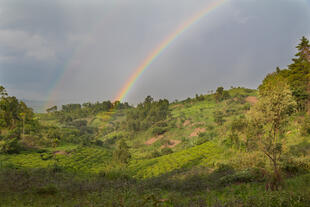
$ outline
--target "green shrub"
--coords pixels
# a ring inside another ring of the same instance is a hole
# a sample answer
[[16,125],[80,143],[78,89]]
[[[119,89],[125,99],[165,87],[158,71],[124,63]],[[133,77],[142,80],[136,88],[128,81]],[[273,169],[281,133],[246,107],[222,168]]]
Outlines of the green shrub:
[[206,126],[208,131],[210,131],[214,129],[215,127],[212,125],[208,125]]
[[59,165],[57,160],[56,162],[55,162],[52,164],[48,166],[49,170],[54,173],[59,173],[64,171],[64,167]]
[[42,160],[49,160],[53,158],[53,154],[51,153],[41,153],[40,156]]
[[16,138],[13,138],[9,139],[4,140],[6,139],[4,139],[0,141],[0,153],[10,153],[8,154],[15,153],[19,153],[19,152],[21,149],[20,144],[19,146],[18,139]]
[[[208,206],[213,207],[217,206],[222,207],[248,206],[255,207],[296,207],[294,206],[303,207],[309,207],[310,199],[307,193],[293,192],[279,191],[269,192],[257,191],[250,189],[244,184],[239,186],[232,190],[229,195],[221,199],[217,199],[217,196],[211,195],[208,196]],[[213,198],[210,196],[214,196]]]
[[200,145],[208,141],[207,139],[203,138],[199,138],[195,143],[195,145]]
[[219,125],[223,125],[224,121],[225,123],[224,116],[224,115],[222,111],[215,111],[214,113],[213,111],[214,119],[215,123]]
[[37,188],[35,191],[37,194],[42,195],[55,195],[58,191],[57,187],[55,185],[49,184],[49,185],[42,187]]
[[309,154],[310,150],[310,143],[308,141],[304,140],[304,141],[296,145],[290,146],[290,153],[296,156],[307,156],[305,155]]
[[248,103],[244,104],[245,105],[241,108],[246,111],[249,110],[250,110],[251,106],[249,103]]
[[49,151],[45,149],[44,149],[37,149],[37,152],[40,153],[45,153]]
[[171,128],[175,128],[178,126],[176,124],[177,120],[175,119],[171,119],[173,120],[169,121],[169,126],[168,126],[171,130]]
[[104,145],[112,145],[114,144],[119,140],[124,137],[124,135],[120,133],[111,133],[107,135],[103,138],[105,139],[103,142]]
[[227,109],[225,110],[225,114],[228,116],[230,116],[234,114],[236,114],[237,110],[236,112],[236,109],[232,108]]
[[151,158],[155,158],[161,156],[161,154],[156,150],[157,151],[153,151],[151,154]]
[[225,164],[220,164],[217,169],[213,171],[210,175],[211,178],[214,179],[218,180],[223,177],[225,176],[234,174],[235,172],[234,168],[232,166]]
[[231,124],[231,130],[234,132],[241,132],[247,127],[247,123],[245,118],[244,116],[240,116],[240,117],[233,119],[232,123]]
[[247,183],[257,181],[262,181],[265,179],[263,174],[258,170],[257,170],[251,169],[253,170],[246,170],[237,172],[233,174],[224,176],[225,177],[220,178],[220,182],[222,185],[226,185],[236,183]]
[[152,134],[157,136],[158,135],[164,134],[167,130],[167,128],[163,127],[155,127],[154,129],[153,127]]
[[172,149],[171,149],[167,147],[163,148],[161,151],[161,155],[167,155],[173,153]]
[[218,135],[216,131],[209,131],[206,135],[206,137],[209,139],[207,140],[212,140]]
[[158,127],[166,127],[169,125],[164,121],[160,121],[156,123],[155,126]]
[[301,125],[301,129],[300,132],[302,136],[306,136],[310,134],[310,117],[308,114],[303,121]]
[[119,161],[119,162],[127,164],[129,161],[131,157],[131,154],[129,152],[129,148],[125,141],[123,140],[121,140],[118,145],[116,149],[113,153],[113,156],[114,160]]
[[94,142],[95,145],[98,146],[103,146],[104,142],[102,140],[98,139],[97,138]]
[[206,136],[206,133],[204,132],[199,132],[198,135],[198,137],[202,138]]
[[288,158],[290,159],[285,159],[282,163],[281,168],[284,172],[290,175],[295,175],[301,173],[306,173],[310,171],[310,160],[306,158]]
[[85,120],[76,120],[72,122],[71,121],[71,125],[77,128],[84,127],[88,126],[87,125],[87,121]]

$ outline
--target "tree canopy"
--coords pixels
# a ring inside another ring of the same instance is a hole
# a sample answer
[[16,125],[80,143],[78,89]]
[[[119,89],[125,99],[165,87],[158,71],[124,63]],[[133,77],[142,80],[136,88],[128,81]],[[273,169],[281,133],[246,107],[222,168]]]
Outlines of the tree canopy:
[[298,51],[295,55],[295,58],[292,59],[293,63],[288,66],[288,69],[282,70],[277,69],[277,73],[283,77],[287,78],[290,88],[295,99],[298,105],[297,108],[299,111],[310,110],[309,104],[310,104],[309,98],[310,100],[310,45],[308,40],[306,37],[302,37],[299,44],[296,47]]
[[274,73],[269,75],[264,79],[263,84],[259,88],[259,100],[257,104],[253,107],[251,109],[248,115],[249,121],[249,128],[251,128],[253,139],[257,144],[259,150],[260,150],[269,158],[273,165],[274,171],[274,179],[276,186],[280,181],[280,177],[278,163],[280,156],[282,152],[283,138],[288,116],[293,112],[296,105],[289,86],[286,79]]

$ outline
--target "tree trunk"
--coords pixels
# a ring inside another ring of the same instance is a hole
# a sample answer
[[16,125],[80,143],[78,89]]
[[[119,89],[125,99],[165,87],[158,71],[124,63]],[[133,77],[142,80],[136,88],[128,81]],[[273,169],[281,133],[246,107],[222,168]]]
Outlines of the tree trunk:
[[307,94],[308,96],[306,102],[306,107],[307,115],[310,115],[310,82],[308,79],[307,90]]
[[270,186],[271,190],[279,190],[279,186],[281,185],[282,180],[281,175],[279,171],[277,161],[275,156],[273,160],[272,159],[274,169],[274,173],[270,183]]

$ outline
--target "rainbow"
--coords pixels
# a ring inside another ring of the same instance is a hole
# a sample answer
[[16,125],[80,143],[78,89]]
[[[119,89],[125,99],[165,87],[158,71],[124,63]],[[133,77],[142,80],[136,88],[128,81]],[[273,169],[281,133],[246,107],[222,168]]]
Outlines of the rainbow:
[[[158,45],[142,62],[139,67],[135,69],[133,74],[129,78],[121,89],[117,94],[117,95],[114,99],[114,101],[118,100],[122,102],[132,87],[141,75],[163,51],[183,33],[190,28],[193,24],[197,22],[218,7],[229,0],[215,0],[215,1],[183,23],[173,32]],[[57,97],[58,90],[61,90],[61,87],[64,82],[64,77],[70,76],[70,73],[79,65],[84,62],[75,62],[71,60],[75,59],[72,57],[83,57],[86,50],[85,47],[87,46],[87,42],[84,44],[80,45],[70,59],[71,61],[67,62],[64,66],[65,69],[59,74],[58,79],[53,85],[53,86],[46,96],[46,102],[44,106],[44,110],[45,109],[52,106],[56,104],[53,99],[53,97]]]
[[119,92],[117,96],[115,97],[114,101],[123,101],[126,96],[132,87],[138,79],[142,74],[163,51],[170,46],[171,43],[175,41],[175,40],[192,26],[192,25],[200,20],[212,11],[218,7],[223,4],[229,0],[217,0],[209,5],[185,22],[166,38],[146,57],[130,77]]

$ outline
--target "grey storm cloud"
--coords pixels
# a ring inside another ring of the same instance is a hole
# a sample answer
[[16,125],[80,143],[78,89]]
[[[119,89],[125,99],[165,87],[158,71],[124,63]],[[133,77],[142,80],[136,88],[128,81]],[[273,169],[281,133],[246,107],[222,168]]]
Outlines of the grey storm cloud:
[[[27,99],[44,100],[51,98],[59,102],[77,102],[113,99],[121,89],[130,76],[146,57],[170,34],[183,23],[215,0],[102,0],[26,0],[0,0],[0,84],[5,86],[12,95]],[[227,0],[226,2],[193,25],[166,48],[138,79],[124,100],[133,103],[141,102],[145,96],[151,95],[156,98],[183,99],[196,94],[205,93],[219,86],[241,86],[256,88],[266,74],[274,71],[277,66],[285,68],[295,53],[295,47],[302,35],[310,37],[310,3],[306,0]]]

